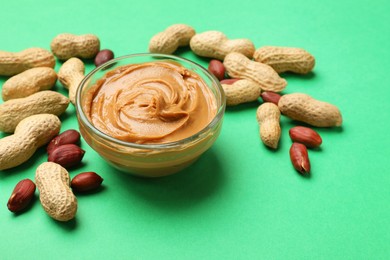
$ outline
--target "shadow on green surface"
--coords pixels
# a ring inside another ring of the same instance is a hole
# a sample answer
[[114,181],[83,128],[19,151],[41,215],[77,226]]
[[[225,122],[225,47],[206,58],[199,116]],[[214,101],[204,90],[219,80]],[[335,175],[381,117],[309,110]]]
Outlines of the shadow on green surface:
[[[62,114],[59,117],[62,123],[60,133],[70,129],[74,129],[78,131],[77,116],[74,107],[68,107],[66,111]],[[71,127],[67,126],[69,122],[73,122],[71,121],[77,122]],[[74,105],[70,103],[69,106],[73,106]],[[67,94],[66,95],[67,97]]]
[[193,52],[189,46],[185,46],[187,47],[181,47],[176,50],[173,55],[181,57],[189,60],[196,63],[201,66],[207,70],[208,68],[209,61],[213,59],[211,58],[203,57],[198,55]]
[[339,126],[341,127],[337,127],[323,128],[316,128],[314,129],[320,133],[341,133],[345,131],[345,130],[344,126]]
[[[94,59],[83,59],[84,64],[87,66],[93,66],[92,70],[94,69],[96,68],[94,61]],[[92,71],[90,70],[89,70],[85,73],[89,73],[89,71]]]
[[226,113],[232,112],[241,112],[245,110],[249,110],[253,109],[254,110],[254,114],[256,114],[256,109],[262,104],[259,99],[258,101],[257,101],[246,103],[245,103],[233,106],[227,106],[226,109]]
[[80,197],[89,196],[103,192],[106,188],[107,189],[105,185],[104,184],[104,180],[102,184],[100,187],[99,187],[95,189],[88,191],[82,191],[84,192],[78,191],[74,191],[73,189],[73,191],[76,196],[76,197]]
[[201,158],[188,168],[174,175],[158,178],[143,178],[137,177],[117,171],[116,175],[122,182],[127,184],[130,196],[136,196],[147,203],[157,207],[172,210],[180,210],[190,208],[212,196],[223,184],[223,170],[222,165],[216,153],[211,149],[204,154]]
[[70,232],[76,229],[78,224],[77,221],[77,214],[75,218],[68,221],[63,222],[61,221],[56,220],[51,218],[52,217],[48,216],[47,217],[52,219],[52,220],[57,226],[61,228],[65,231],[66,231]]
[[183,47],[179,47],[173,54],[173,55],[181,57],[185,56],[185,54],[189,54],[187,53],[192,52],[190,47],[189,46],[185,46]]
[[0,76],[0,82],[2,82],[2,83],[9,79],[11,76]]
[[316,73],[312,71],[307,74],[298,74],[289,72],[281,73],[280,75],[281,77],[286,79],[287,80],[293,78],[297,78],[301,79],[308,80],[312,79],[316,77]]

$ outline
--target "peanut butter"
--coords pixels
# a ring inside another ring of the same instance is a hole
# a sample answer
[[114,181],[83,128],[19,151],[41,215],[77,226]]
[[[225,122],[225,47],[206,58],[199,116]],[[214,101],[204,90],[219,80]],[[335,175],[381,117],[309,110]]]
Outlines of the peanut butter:
[[83,108],[90,122],[98,129],[108,135],[124,141],[143,144],[156,144],[177,141],[191,136],[203,129],[211,122],[217,112],[217,106],[215,97],[204,81],[199,75],[175,62],[171,61],[158,61],[122,66],[107,73],[88,90]]

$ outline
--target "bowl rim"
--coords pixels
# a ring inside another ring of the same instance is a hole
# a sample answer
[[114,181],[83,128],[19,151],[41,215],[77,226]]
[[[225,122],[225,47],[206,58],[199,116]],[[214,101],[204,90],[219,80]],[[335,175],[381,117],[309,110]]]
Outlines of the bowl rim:
[[[100,138],[118,145],[124,146],[128,148],[144,149],[149,150],[158,150],[170,148],[175,148],[193,142],[212,128],[222,120],[226,107],[226,97],[222,86],[217,78],[200,64],[185,58],[174,55],[155,53],[138,53],[134,54],[131,54],[118,57],[107,62],[97,67],[87,74],[79,84],[76,94],[75,103],[76,112],[79,119],[84,125]],[[212,83],[216,86],[217,94],[219,94],[221,102],[215,115],[208,125],[198,132],[186,138],[171,142],[159,144],[141,144],[123,141],[110,136],[99,130],[89,121],[84,112],[79,101],[81,97],[82,90],[85,85],[94,74],[121,60],[134,58],[135,57],[144,57],[154,57],[165,58],[185,62],[190,64],[201,70],[205,75],[209,77]]]

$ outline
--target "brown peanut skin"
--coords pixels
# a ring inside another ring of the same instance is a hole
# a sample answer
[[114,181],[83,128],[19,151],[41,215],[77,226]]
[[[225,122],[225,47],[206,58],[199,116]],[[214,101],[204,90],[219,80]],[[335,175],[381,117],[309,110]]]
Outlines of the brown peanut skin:
[[70,187],[70,177],[66,169],[55,163],[51,162],[45,162],[38,167],[35,174],[35,181],[40,195],[39,198],[44,209],[49,216],[59,221],[69,221],[75,217],[77,210],[77,200]]
[[15,167],[27,161],[35,152],[38,148],[49,142],[52,138],[58,134],[61,126],[61,123],[57,116],[50,114],[37,114],[23,119],[17,126],[13,135],[10,135],[0,139],[0,170],[3,170]]
[[306,94],[300,93],[294,93],[292,94],[286,94],[281,97],[278,103],[279,108],[282,113],[287,116],[294,120],[300,121],[316,127],[328,127],[341,126],[342,122],[342,117],[339,109],[335,106],[326,102],[321,101],[317,100]]
[[8,133],[13,133],[16,127],[20,121],[32,115],[50,113],[58,116],[65,112],[69,104],[69,99],[61,94],[54,91],[48,90],[46,91],[41,91],[27,97],[9,100],[0,105],[0,131]]
[[255,48],[252,42],[248,39],[236,39],[232,40],[227,38],[226,35],[221,32],[217,31],[205,31],[207,32],[200,33],[193,36],[190,42],[190,46],[193,52],[198,55],[204,57],[212,58],[220,60],[223,60],[227,54],[232,52],[236,52],[240,53],[249,58],[252,58]]
[[256,50],[253,56],[254,60],[268,65],[272,67],[276,72],[280,73],[287,72],[291,72],[299,74],[306,74],[313,70],[315,63],[315,58],[309,53],[303,49],[299,48],[287,47],[269,46],[265,46]]
[[314,130],[310,128],[301,126],[297,126],[290,129],[289,132],[290,137],[293,142],[301,143],[305,145],[306,147],[311,148],[315,148],[319,147],[322,143],[322,139],[320,135]]
[[96,56],[94,60],[94,63],[96,67],[97,67],[113,59],[114,58],[114,54],[111,50],[107,49],[106,49],[99,51]]
[[253,61],[249,59],[244,55],[240,53],[233,52],[228,54],[227,54],[223,62],[224,65],[227,72],[230,77],[235,78],[249,79],[257,83],[261,86],[262,91],[281,92],[287,85],[287,81],[279,76],[270,66],[257,62]]
[[209,72],[213,74],[219,81],[223,80],[225,76],[225,70],[224,66],[222,62],[218,60],[211,60],[208,67]]
[[63,33],[56,36],[52,41],[50,46],[53,53],[58,59],[63,60],[67,60],[73,57],[77,57],[83,59],[90,59],[94,58],[100,49],[100,42],[99,38],[95,35],[91,34],[77,35],[67,33]]
[[23,98],[31,95],[40,91],[47,90],[51,89],[55,84],[57,80],[57,75],[53,68],[46,67],[41,67],[37,68],[33,68],[25,71],[12,77],[6,81],[3,85],[2,90],[2,97],[4,101],[17,98]]
[[306,146],[300,143],[296,143],[294,142],[291,147],[289,152],[291,161],[295,169],[303,175],[308,175],[310,172],[311,167]]
[[180,47],[184,46],[188,46],[191,38],[195,35],[195,31],[192,27],[185,24],[174,24],[165,29],[164,31],[157,34],[152,37],[149,43],[149,52],[153,53],[172,54]]
[[0,51],[0,76],[12,76],[20,73],[26,70],[37,67],[47,67],[54,68],[56,62],[54,57],[52,53],[47,50],[40,48],[30,48],[24,50],[20,52],[12,52]]
[[257,120],[259,124],[260,130],[260,137],[263,143],[267,146],[273,149],[277,149],[281,134],[280,121],[280,112],[277,105],[267,102],[259,106],[257,110]]
[[72,179],[71,184],[71,188],[72,188],[74,192],[86,192],[94,190],[100,187],[103,181],[103,178],[94,172],[85,172],[77,175]]
[[50,152],[48,156],[48,162],[53,162],[58,164],[65,168],[69,168],[78,165],[81,161],[85,153],[85,151],[83,150],[78,146],[74,144],[66,144],[59,146]]
[[59,70],[58,74],[58,78],[62,85],[69,90],[69,98],[72,103],[75,104],[76,95],[77,89],[81,81],[84,79],[85,67],[84,63],[79,59],[77,58],[71,58],[64,62],[63,64]]
[[234,79],[232,78],[230,79],[224,79],[220,81],[220,84],[231,85],[238,81],[239,80],[241,79],[235,78]]
[[12,212],[19,212],[26,208],[30,203],[31,202],[33,197],[36,189],[36,184],[35,186],[34,182],[29,179],[24,179],[17,183],[8,201],[7,205],[8,209]]
[[69,144],[76,144],[80,143],[80,134],[77,130],[71,129],[70,129],[63,132],[57,136],[52,139],[49,143],[47,147],[47,153],[50,154],[53,150],[62,145]]
[[261,94],[261,98],[262,98],[264,102],[270,102],[276,104],[274,105],[278,105],[278,103],[281,97],[282,96],[277,93],[271,92],[269,91],[265,91],[267,92],[262,92]]

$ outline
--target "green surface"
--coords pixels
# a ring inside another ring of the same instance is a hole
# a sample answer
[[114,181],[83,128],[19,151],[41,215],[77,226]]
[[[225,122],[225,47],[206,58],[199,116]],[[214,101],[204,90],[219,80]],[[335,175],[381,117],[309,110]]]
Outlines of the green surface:
[[[390,172],[388,168],[390,149],[389,127],[390,95],[388,78],[390,66],[389,29],[390,1],[256,1],[252,0],[228,1],[85,1],[14,1],[3,2],[0,10],[1,50],[17,51],[34,46],[48,48],[52,38],[59,33],[68,32],[77,34],[94,33],[101,37],[101,48],[111,48],[117,56],[146,51],[150,37],[173,23],[188,23],[198,31],[220,30],[232,38],[251,38],[256,46],[271,45],[303,47],[313,54],[317,61],[314,73],[308,76],[284,75],[289,84],[284,93],[303,92],[337,105],[343,113],[344,123],[340,129],[317,129],[323,138],[323,147],[317,151],[309,151],[312,167],[312,178],[303,178],[291,167],[288,151],[291,143],[287,131],[295,124],[286,118],[282,119],[282,137],[280,148],[274,152],[265,148],[259,139],[255,112],[258,104],[243,105],[226,111],[222,134],[213,147],[200,160],[187,170],[174,176],[158,179],[140,179],[119,172],[108,166],[84,141],[81,146],[87,151],[81,168],[70,170],[71,176],[83,171],[97,171],[104,179],[104,189],[94,194],[79,196],[79,209],[75,220],[65,224],[54,221],[44,212],[37,198],[31,208],[22,214],[14,215],[8,211],[6,204],[15,184],[23,178],[33,178],[36,167],[47,159],[44,149],[40,149],[33,158],[23,165],[12,170],[0,172],[0,259],[7,259],[127,259],[390,259],[390,217]],[[77,127],[74,108],[70,106],[63,118],[62,130]],[[178,54],[206,66],[208,61],[197,57],[185,48]],[[66,93],[57,82],[56,90]],[[87,72],[95,67],[89,62]]]

